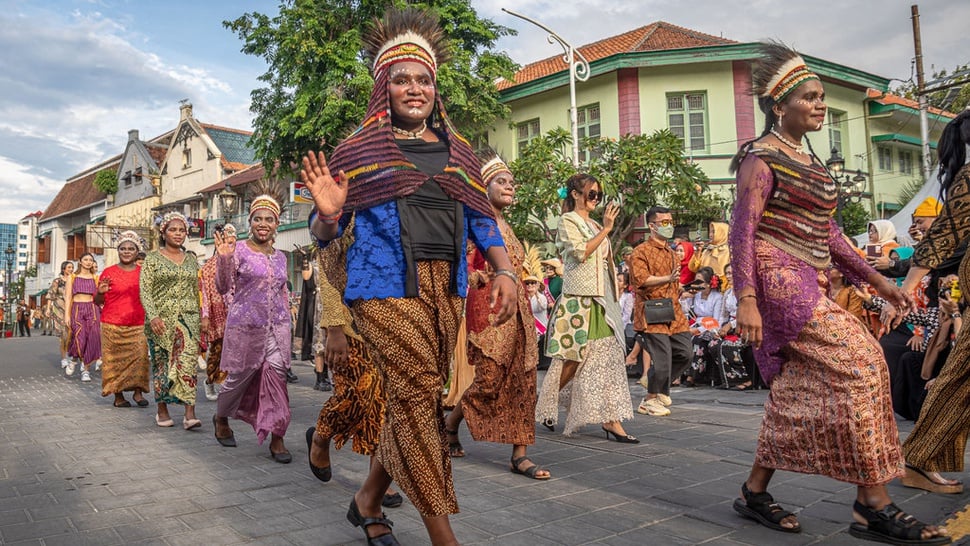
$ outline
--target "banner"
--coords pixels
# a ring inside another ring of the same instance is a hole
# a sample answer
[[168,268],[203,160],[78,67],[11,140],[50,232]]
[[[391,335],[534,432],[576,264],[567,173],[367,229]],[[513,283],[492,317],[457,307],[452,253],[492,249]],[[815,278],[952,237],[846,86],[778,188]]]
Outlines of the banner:
[[300,203],[313,204],[313,198],[308,188],[301,182],[293,181],[290,185],[290,202],[295,203]]

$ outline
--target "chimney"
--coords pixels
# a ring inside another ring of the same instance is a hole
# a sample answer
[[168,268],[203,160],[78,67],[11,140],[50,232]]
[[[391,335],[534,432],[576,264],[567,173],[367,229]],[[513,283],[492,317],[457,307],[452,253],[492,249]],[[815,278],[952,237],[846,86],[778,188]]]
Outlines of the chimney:
[[130,142],[139,140],[139,132],[137,129],[133,129],[128,131],[128,141]]
[[192,117],[192,105],[186,98],[179,102],[181,103],[180,110],[180,121],[183,121],[187,119]]

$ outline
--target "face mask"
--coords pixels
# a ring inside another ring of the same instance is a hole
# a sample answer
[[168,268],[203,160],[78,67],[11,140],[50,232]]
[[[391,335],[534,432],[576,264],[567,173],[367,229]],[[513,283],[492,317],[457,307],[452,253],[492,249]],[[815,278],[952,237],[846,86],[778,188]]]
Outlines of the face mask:
[[655,228],[657,234],[666,239],[672,239],[674,235],[674,226],[659,226]]

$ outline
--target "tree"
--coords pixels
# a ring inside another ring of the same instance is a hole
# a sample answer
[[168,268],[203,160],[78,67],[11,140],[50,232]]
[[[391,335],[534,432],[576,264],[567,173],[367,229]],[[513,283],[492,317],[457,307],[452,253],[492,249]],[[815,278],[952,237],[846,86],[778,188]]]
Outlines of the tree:
[[866,232],[868,224],[870,221],[870,212],[867,206],[862,203],[855,203],[849,202],[844,205],[841,210],[842,220],[842,232],[846,235],[852,237]]
[[[952,87],[928,94],[928,102],[930,106],[953,112],[959,112],[970,106],[970,65],[962,65],[955,68],[951,74],[945,69],[933,73],[929,80],[938,82],[926,87],[935,87],[939,85],[954,83],[959,84]],[[892,92],[914,100],[918,98],[916,94],[916,84],[910,80],[895,88]]]
[[[361,37],[368,25],[391,5],[406,6],[405,0],[281,0],[279,14],[273,17],[253,12],[222,23],[244,42],[243,53],[264,58],[270,68],[258,79],[267,86],[252,91],[251,111],[256,115],[252,140],[257,155],[267,166],[279,160],[284,165],[298,162],[302,154],[311,149],[321,149],[328,153],[362,121],[373,84],[369,66],[363,61]],[[438,69],[438,86],[452,120],[464,135],[473,138],[483,133],[498,120],[509,117],[509,108],[500,102],[494,82],[499,76],[511,77],[517,67],[506,54],[490,51],[498,38],[514,33],[510,29],[479,17],[467,0],[428,0],[408,5],[426,8],[438,14],[451,43],[452,61]]]
[[[709,180],[700,168],[684,156],[682,140],[666,130],[660,130],[650,135],[629,135],[618,138],[587,138],[582,145],[594,158],[580,169],[590,173],[600,181],[607,199],[617,200],[622,208],[610,238],[615,250],[619,250],[647,209],[656,204],[662,204],[674,210],[679,223],[695,223],[720,217],[725,206],[724,200],[707,192]],[[566,129],[557,128],[532,140],[517,160],[510,165],[517,182],[516,200],[507,216],[516,233],[523,239],[536,243],[548,242],[554,238],[555,222],[561,211],[562,198],[559,193],[566,179],[577,171],[564,153],[572,141]]]
[[100,191],[107,194],[113,194],[117,192],[118,186],[117,171],[112,169],[108,169],[98,172],[92,184]]

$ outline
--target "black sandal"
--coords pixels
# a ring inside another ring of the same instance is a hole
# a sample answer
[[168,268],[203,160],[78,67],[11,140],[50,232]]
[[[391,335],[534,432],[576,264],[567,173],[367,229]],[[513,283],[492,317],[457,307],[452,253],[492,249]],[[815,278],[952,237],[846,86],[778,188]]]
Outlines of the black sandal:
[[348,521],[356,527],[361,527],[365,534],[365,537],[368,545],[377,546],[400,546],[392,532],[390,532],[374,537],[367,536],[366,528],[373,525],[381,525],[386,526],[389,530],[394,525],[382,512],[380,517],[364,517],[359,511],[355,497],[351,503],[347,515]]
[[775,503],[773,498],[768,492],[752,493],[744,482],[742,488],[743,499],[735,499],[733,506],[736,512],[743,516],[754,520],[771,529],[791,533],[799,533],[803,530],[797,521],[795,527],[786,527],[781,525],[781,521],[795,514],[781,508],[779,504]]
[[449,436],[455,437],[457,441],[451,442],[449,440],[448,446],[449,456],[453,458],[461,458],[466,456],[465,452],[464,452],[462,444],[457,440],[458,436],[458,431],[445,429],[446,434]]
[[547,480],[551,478],[551,475],[541,476],[537,476],[537,473],[544,470],[534,463],[523,471],[518,467],[522,462],[527,461],[531,462],[528,456],[523,456],[521,457],[511,459],[511,472],[528,477],[535,480]]
[[879,510],[864,505],[857,500],[853,505],[853,510],[867,520],[868,524],[854,523],[849,527],[849,533],[854,537],[866,540],[901,545],[939,545],[950,544],[952,540],[949,536],[939,536],[923,539],[922,534],[928,525],[918,520],[913,516],[904,512],[892,503]]
[[552,418],[548,418],[544,420],[541,423],[545,428],[551,432],[555,432],[555,424]]

